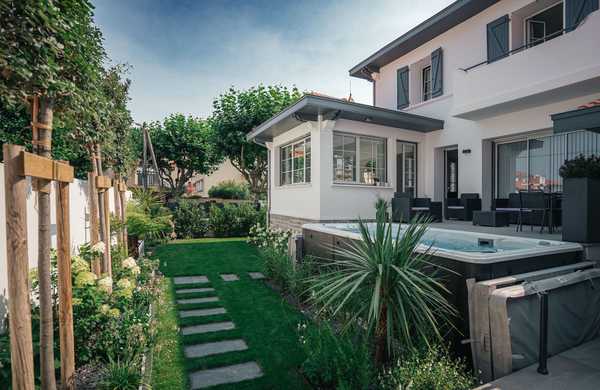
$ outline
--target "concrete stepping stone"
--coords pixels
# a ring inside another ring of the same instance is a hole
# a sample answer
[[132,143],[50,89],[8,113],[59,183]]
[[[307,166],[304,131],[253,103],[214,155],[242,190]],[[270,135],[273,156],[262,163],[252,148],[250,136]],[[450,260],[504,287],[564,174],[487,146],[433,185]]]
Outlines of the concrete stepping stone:
[[220,275],[223,280],[227,282],[234,281],[238,281],[239,279],[239,277],[235,274],[222,274]]
[[190,335],[208,333],[235,329],[235,324],[229,320],[224,322],[220,322],[189,326],[181,328],[182,335]]
[[248,275],[249,275],[251,279],[257,280],[260,279],[264,279],[265,277],[266,276],[262,273],[260,272],[249,272]]
[[236,383],[241,381],[253,379],[261,377],[263,374],[259,365],[255,361],[245,363],[204,370],[198,371],[190,374],[191,390],[199,389],[222,384]]
[[208,279],[206,276],[200,275],[196,275],[198,276],[184,276],[174,277],[173,279],[175,284],[178,285],[184,284],[203,283],[208,283]]
[[219,297],[204,297],[200,298],[177,299],[177,304],[181,305],[186,304],[195,304],[202,303],[215,302],[219,301]]
[[198,358],[213,355],[236,351],[242,351],[248,349],[248,347],[245,341],[241,339],[236,339],[234,340],[227,340],[215,342],[211,342],[195,345],[186,346],[184,350],[185,356],[188,358]]
[[178,311],[180,318],[198,317],[202,317],[223,314],[227,313],[225,308],[210,308],[208,309],[185,310]]
[[175,290],[176,294],[182,294],[195,293],[212,292],[216,290],[213,288],[205,287],[207,288],[195,288],[181,289]]

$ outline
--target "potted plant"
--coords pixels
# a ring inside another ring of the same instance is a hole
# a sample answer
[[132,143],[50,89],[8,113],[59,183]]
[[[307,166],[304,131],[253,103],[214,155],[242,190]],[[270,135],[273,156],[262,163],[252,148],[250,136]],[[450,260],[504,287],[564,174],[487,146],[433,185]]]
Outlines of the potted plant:
[[566,160],[564,164],[560,169],[560,174],[563,180],[562,222],[563,226],[562,233],[563,240],[568,241],[587,243],[600,242],[600,203],[597,199],[600,195],[600,156],[587,157],[580,155],[571,160]]

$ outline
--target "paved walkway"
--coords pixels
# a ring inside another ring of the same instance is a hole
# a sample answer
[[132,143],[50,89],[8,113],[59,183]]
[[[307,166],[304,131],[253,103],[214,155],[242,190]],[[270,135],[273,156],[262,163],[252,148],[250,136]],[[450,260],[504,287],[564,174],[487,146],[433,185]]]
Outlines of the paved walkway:
[[[175,292],[177,296],[176,302],[179,308],[179,317],[188,319],[201,318],[203,323],[181,326],[181,332],[182,336],[222,332],[235,329],[235,323],[231,321],[221,321],[203,322],[213,316],[221,316],[227,313],[225,307],[214,307],[215,303],[219,305],[220,301],[214,288],[204,286],[209,280],[205,275],[192,275],[172,278],[176,288]],[[189,382],[192,390],[205,388],[218,385],[236,383],[261,377],[264,373],[256,361],[241,363],[194,371],[189,374]],[[195,359],[247,350],[248,346],[242,338],[206,342],[184,346],[184,354],[186,359]],[[222,281],[233,283],[239,280],[239,276],[234,274],[221,274]],[[197,308],[197,304],[208,304],[214,304],[207,308]],[[197,293],[204,294],[200,297],[185,297]],[[188,305],[195,305],[190,309]]]

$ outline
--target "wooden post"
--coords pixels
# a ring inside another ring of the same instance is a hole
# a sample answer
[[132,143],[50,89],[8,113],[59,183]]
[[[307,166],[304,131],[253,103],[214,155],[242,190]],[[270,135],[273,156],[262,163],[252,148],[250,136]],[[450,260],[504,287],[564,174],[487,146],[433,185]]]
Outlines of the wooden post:
[[61,377],[62,389],[69,390],[75,389],[74,379],[75,363],[73,319],[72,296],[72,284],[70,243],[70,215],[69,182],[57,182],[56,202],[57,246],[58,278],[59,308],[60,359],[61,363]]
[[[100,241],[99,226],[98,193],[95,184],[95,179],[97,175],[97,170],[94,151],[93,150],[91,159],[92,165],[92,172],[88,173],[89,208],[90,220],[90,243],[93,245]],[[101,263],[99,258],[93,258],[91,266],[92,271],[99,277],[101,274]]]
[[112,270],[111,247],[111,240],[110,217],[110,210],[109,193],[109,189],[106,189],[105,192],[104,209],[105,207],[105,228],[104,226],[105,231],[106,243],[105,241],[106,247],[105,252],[107,260],[107,271],[108,275],[112,277]]
[[119,187],[119,191],[121,207],[121,222],[123,226],[123,231],[122,229],[124,252],[126,254],[128,254],[128,237],[126,221],[126,191],[125,182],[123,181],[121,186]]
[[7,248],[7,268],[9,301],[8,302],[9,315],[12,385],[13,389],[34,390],[34,370],[31,319],[31,311],[29,297],[28,274],[29,270],[28,263],[26,202],[27,188],[26,178],[17,174],[17,168],[16,163],[24,149],[19,146],[4,144],[3,148],[4,162],[5,200]]

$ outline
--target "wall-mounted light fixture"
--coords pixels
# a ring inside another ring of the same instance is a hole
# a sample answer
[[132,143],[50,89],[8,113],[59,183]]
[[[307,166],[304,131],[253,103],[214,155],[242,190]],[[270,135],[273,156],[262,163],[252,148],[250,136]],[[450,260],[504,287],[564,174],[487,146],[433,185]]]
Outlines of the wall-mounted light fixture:
[[463,149],[462,152],[464,154],[469,154],[471,153],[471,149]]

